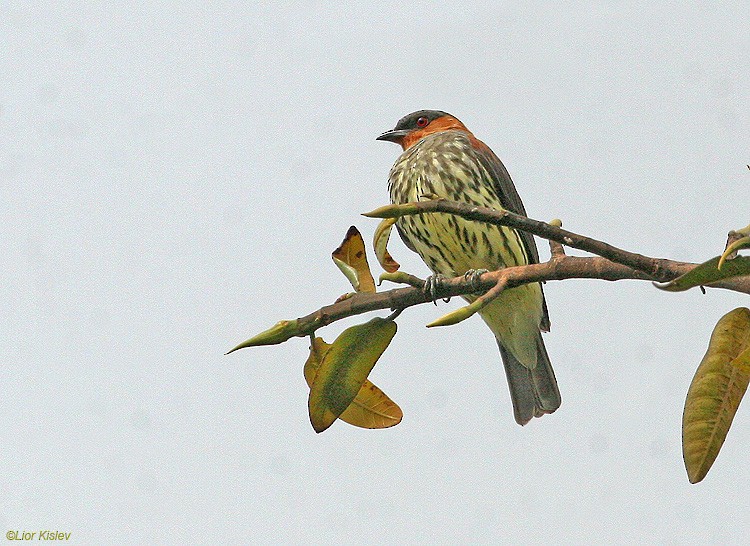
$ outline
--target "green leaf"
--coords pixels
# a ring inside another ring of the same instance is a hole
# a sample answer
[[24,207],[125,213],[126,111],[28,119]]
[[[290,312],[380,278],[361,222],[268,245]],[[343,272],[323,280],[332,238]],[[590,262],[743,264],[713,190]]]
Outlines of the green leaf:
[[405,215],[419,214],[420,211],[418,206],[414,203],[408,203],[404,204],[396,204],[386,205],[362,214],[367,217],[374,218],[398,218]]
[[467,319],[475,314],[484,307],[484,301],[477,299],[469,304],[452,311],[442,316],[425,326],[429,328],[441,326],[447,326],[454,325]]
[[395,321],[379,318],[375,318],[365,323],[351,327],[343,331],[325,353],[312,383],[308,403],[311,423],[316,432],[320,433],[328,428],[351,404],[364,384],[370,372],[396,333],[397,327]]
[[[350,424],[362,428],[377,429],[390,427],[399,424],[404,414],[399,406],[369,380],[365,381],[353,401],[338,418]],[[310,348],[310,355],[304,366],[304,373],[307,384],[311,387],[325,355],[332,346],[319,337],[315,337]]]
[[298,322],[296,318],[293,320],[281,320],[272,327],[241,343],[226,353],[229,354],[239,349],[256,346],[279,344],[284,342],[291,338],[300,334],[298,328]]
[[424,286],[425,280],[401,271],[397,271],[390,273],[382,273],[379,277],[379,283],[386,281],[402,284],[406,284],[417,288],[421,288]]
[[750,257],[739,257],[726,261],[721,269],[718,269],[718,264],[721,258],[718,256],[699,265],[690,271],[667,283],[653,283],[656,287],[666,291],[676,292],[688,290],[693,287],[707,285],[711,283],[733,277],[750,275]]
[[729,312],[718,321],[711,336],[708,349],[697,370],[689,388],[685,404],[682,427],[683,456],[690,483],[698,483],[705,477],[719,453],[733,420],[734,416],[750,382],[750,373],[743,368],[750,343],[750,310],[743,307]]

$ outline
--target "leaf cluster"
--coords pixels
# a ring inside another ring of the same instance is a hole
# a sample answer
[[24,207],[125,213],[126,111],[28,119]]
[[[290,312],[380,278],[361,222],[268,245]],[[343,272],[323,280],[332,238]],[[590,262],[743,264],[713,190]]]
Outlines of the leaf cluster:
[[[341,244],[332,254],[333,261],[350,282],[355,292],[343,295],[333,304],[301,318],[282,321],[233,348],[230,352],[247,347],[282,343],[293,337],[310,336],[310,354],[304,366],[304,375],[310,390],[308,405],[311,424],[316,432],[323,432],[338,419],[362,428],[387,428],[399,423],[404,415],[398,405],[368,380],[368,376],[396,333],[395,319],[403,309],[441,297],[482,292],[473,302],[434,321],[427,326],[451,325],[468,318],[506,289],[528,283],[571,278],[626,279],[651,280],[657,288],[675,293],[697,287],[720,287],[750,294],[750,257],[737,256],[738,251],[750,247],[750,226],[730,233],[725,252],[701,264],[688,264],[643,256],[562,229],[559,220],[544,223],[505,211],[498,211],[440,200],[382,207],[364,215],[383,219],[375,232],[373,245],[378,262],[385,271],[379,278],[412,286],[378,293],[367,259],[365,244],[359,231],[352,225]],[[469,219],[521,229],[550,240],[553,255],[549,262],[509,268],[484,274],[479,281],[459,278],[445,280],[437,294],[425,294],[425,281],[399,270],[399,265],[388,252],[387,245],[393,225],[401,215],[436,213],[455,214]],[[707,352],[700,363],[688,391],[683,414],[683,455],[690,483],[697,483],[705,477],[723,445],[738,407],[750,382],[750,310],[742,306],[722,316],[712,333]],[[330,345],[314,334],[318,329],[334,321],[373,310],[388,308],[395,311],[390,315],[347,328]],[[585,258],[566,256],[563,245],[591,252],[601,257]]]

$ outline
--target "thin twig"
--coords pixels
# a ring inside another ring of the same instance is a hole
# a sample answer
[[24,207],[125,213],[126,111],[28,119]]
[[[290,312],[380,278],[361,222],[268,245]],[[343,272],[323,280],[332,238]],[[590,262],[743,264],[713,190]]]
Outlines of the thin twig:
[[[552,259],[559,259],[565,256],[566,254],[564,247],[561,243],[553,240],[548,240]],[[555,227],[562,228],[562,221],[558,219],[553,220],[548,223]]]

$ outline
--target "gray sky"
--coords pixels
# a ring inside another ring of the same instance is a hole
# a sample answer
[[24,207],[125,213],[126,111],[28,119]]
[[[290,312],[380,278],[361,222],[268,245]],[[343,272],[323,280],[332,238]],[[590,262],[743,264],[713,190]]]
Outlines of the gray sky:
[[[71,531],[74,543],[446,543],[739,543],[748,530],[750,411],[742,406],[719,458],[703,484],[690,486],[681,459],[680,423],[685,394],[716,320],[748,297],[719,291],[665,294],[642,282],[566,281],[545,286],[553,328],[545,338],[564,398],[560,411],[521,428],[514,423],[503,368],[492,335],[477,317],[452,328],[425,329],[423,325],[460,304],[411,308],[399,318],[399,332],[370,377],[405,410],[402,424],[391,429],[370,432],[339,423],[317,436],[307,420],[306,339],[222,356],[227,349],[278,320],[306,315],[349,289],[329,257],[352,223],[369,239],[377,223],[358,214],[387,203],[387,174],[400,149],[373,139],[407,113],[422,108],[444,109],[460,118],[505,161],[532,218],[562,218],[567,228],[648,255],[700,262],[722,251],[727,231],[750,222],[745,196],[750,179],[750,32],[746,2],[655,9],[644,3],[537,3],[534,8],[489,2],[446,9],[437,3],[272,3],[150,4],[138,7],[69,2],[11,2],[0,7],[0,213],[0,303],[2,403],[0,529]],[[426,267],[394,238],[390,250],[406,271],[425,276]],[[320,331],[327,341],[358,319]]]

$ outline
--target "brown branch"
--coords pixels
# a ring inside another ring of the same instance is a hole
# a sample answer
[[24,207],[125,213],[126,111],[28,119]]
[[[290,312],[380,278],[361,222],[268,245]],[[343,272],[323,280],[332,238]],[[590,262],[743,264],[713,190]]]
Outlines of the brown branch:
[[[439,212],[459,215],[464,218],[526,231],[551,241],[552,258],[548,262],[507,268],[483,274],[479,283],[462,276],[445,280],[439,287],[436,297],[443,298],[485,292],[496,286],[511,288],[528,283],[581,278],[614,281],[628,279],[667,282],[694,269],[698,264],[654,258],[626,251],[609,244],[562,229],[556,225],[535,220],[509,212],[442,200],[385,206],[364,215],[369,217],[392,218],[407,215]],[[304,337],[335,321],[372,311],[386,309],[399,311],[412,306],[433,301],[422,288],[424,280],[400,272],[398,281],[412,286],[375,293],[361,292],[335,302],[303,317],[290,321],[281,321],[272,328],[237,346],[232,351],[249,346],[281,343],[295,336]],[[711,283],[710,286],[750,294],[750,275]],[[562,245],[568,246],[596,254],[601,257],[577,257],[565,255]]]
[[[504,281],[509,288],[533,282],[573,279],[597,279],[611,281],[631,279],[653,281],[657,277],[601,257],[585,257],[561,256],[541,264],[534,264],[507,268],[483,274],[479,282],[474,284],[463,276],[445,280],[439,288],[438,298],[444,298],[469,294],[478,290],[485,291]],[[410,287],[399,288],[377,293],[358,293],[349,298],[324,307],[297,320],[297,335],[306,336],[323,326],[342,319],[371,311],[385,309],[401,309],[433,301],[422,289],[423,280],[408,275]],[[679,262],[664,259],[660,261],[660,280],[674,278],[693,269],[698,264]],[[750,277],[740,277],[712,284],[712,286],[750,294]]]
[[364,215],[370,217],[388,217],[439,212],[454,214],[466,219],[519,229],[560,244],[589,252],[647,274],[651,280],[666,282],[675,277],[668,264],[676,263],[665,259],[653,258],[623,250],[607,243],[568,231],[556,226],[507,211],[481,207],[463,203],[438,199],[427,201],[382,207]]

